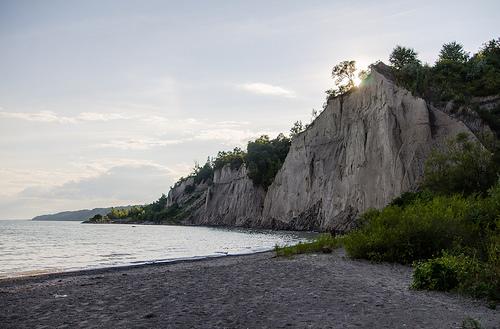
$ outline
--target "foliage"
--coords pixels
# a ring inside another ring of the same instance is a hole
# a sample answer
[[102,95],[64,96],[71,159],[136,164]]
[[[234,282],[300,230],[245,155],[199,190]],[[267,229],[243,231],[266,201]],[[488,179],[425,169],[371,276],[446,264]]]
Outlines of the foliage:
[[500,280],[491,264],[479,261],[472,257],[463,254],[455,255],[445,253],[441,257],[416,263],[413,275],[412,289],[424,289],[446,291],[456,291],[479,298],[486,297],[492,300],[500,300]]
[[305,130],[305,128],[302,122],[303,121],[295,121],[291,129],[290,130],[290,138],[293,138]]
[[402,69],[406,66],[416,64],[420,64],[420,60],[418,58],[418,53],[414,49],[401,46],[397,45],[393,50],[389,57],[389,61],[394,68],[398,70]]
[[347,235],[344,239],[344,245],[349,255],[355,258],[362,258],[377,261],[384,261],[410,264],[414,261],[431,258],[439,255],[443,249],[451,249],[462,244],[474,245],[480,236],[478,229],[474,224],[465,220],[464,216],[471,208],[472,200],[456,196],[452,197],[436,197],[430,202],[418,200],[404,208],[396,206],[389,206],[375,214],[371,213],[371,219],[367,224]]
[[447,43],[443,45],[440,51],[438,59],[438,63],[441,62],[447,62],[466,63],[470,57],[468,53],[464,50],[463,45],[454,41],[453,42]]
[[213,169],[219,169],[223,168],[228,163],[233,170],[237,169],[244,163],[245,159],[246,153],[238,147],[237,147],[230,151],[219,151],[216,158],[213,162]]
[[403,208],[407,206],[412,204],[418,200],[429,201],[433,198],[433,193],[428,190],[420,190],[422,191],[412,192],[406,192],[402,194],[391,202],[390,205],[394,206],[398,206]]
[[207,159],[207,162],[202,166],[200,166],[196,163],[192,173],[189,177],[194,177],[194,183],[197,184],[204,182],[208,182],[212,181],[213,177],[214,169],[210,159]]
[[290,246],[282,246],[284,247],[276,246],[275,251],[277,256],[290,256],[298,254],[319,252],[328,253],[332,252],[336,248],[340,247],[340,243],[339,239],[335,238],[331,234],[327,233],[328,234],[321,234],[317,237],[311,241],[307,242],[299,242],[298,244]]
[[324,108],[325,108],[330,98],[339,96],[343,95],[349,91],[354,87],[354,74],[356,70],[355,61],[351,60],[347,60],[341,62],[333,67],[332,72],[332,78],[334,79],[335,87],[326,91],[327,97],[327,103],[325,103]]
[[471,103],[473,97],[485,96],[498,94],[500,89],[500,39],[488,41],[475,55],[471,56],[464,50],[462,45],[456,42],[451,42],[443,45],[438,58],[434,66],[422,65],[413,49],[397,46],[391,54],[389,60],[393,68],[393,72],[397,82],[413,93],[422,97],[431,102],[448,101],[454,101],[459,104],[466,105]]
[[247,148],[247,152],[245,160],[248,171],[248,177],[251,178],[254,184],[267,188],[274,180],[275,176],[281,167],[288,153],[290,145],[290,139],[281,134],[279,134],[276,138],[271,140],[268,135],[263,135],[254,141],[249,141]]
[[461,193],[468,195],[475,193],[484,193],[496,182],[496,167],[491,153],[478,142],[474,141],[465,133],[461,133],[456,136],[456,138],[449,141],[446,149],[442,151],[438,150],[434,150],[430,155],[425,164],[425,172],[423,186],[434,192],[444,194]]

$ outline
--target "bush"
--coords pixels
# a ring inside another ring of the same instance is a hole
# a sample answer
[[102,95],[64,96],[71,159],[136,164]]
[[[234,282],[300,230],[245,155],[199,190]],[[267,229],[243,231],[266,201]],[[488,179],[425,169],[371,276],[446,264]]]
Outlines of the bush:
[[427,190],[422,190],[424,191],[410,192],[406,192],[402,194],[391,202],[390,205],[395,206],[403,207],[403,208],[414,203],[415,202],[419,200],[428,201],[432,200],[433,196],[432,192],[431,192]]
[[340,243],[338,239],[334,237],[330,234],[321,234],[316,238],[309,242],[299,242],[298,244],[291,246],[286,246],[282,247],[276,246],[275,251],[277,256],[290,256],[298,254],[319,252],[328,253],[332,252],[336,248],[340,247]]
[[423,186],[433,192],[444,194],[462,193],[468,195],[475,193],[485,193],[497,180],[497,172],[492,153],[478,142],[471,139],[466,133],[461,133],[448,142],[446,150],[434,150],[425,163],[425,170]]
[[458,196],[451,197],[437,197],[430,201],[418,200],[406,207],[392,206],[387,207],[377,213],[370,213],[370,219],[367,223],[344,238],[344,245],[350,257],[369,259],[375,261],[384,261],[410,264],[416,260],[422,260],[438,256],[442,250],[450,249],[463,244],[474,245],[480,235],[476,226],[465,220],[465,215],[471,208],[474,199],[468,199]]
[[413,275],[412,289],[425,289],[443,291],[455,291],[475,297],[486,297],[495,300],[499,300],[500,296],[498,295],[500,290],[499,280],[492,265],[487,263],[481,262],[474,258],[462,254],[458,255],[451,255],[446,253],[441,257],[416,263]]

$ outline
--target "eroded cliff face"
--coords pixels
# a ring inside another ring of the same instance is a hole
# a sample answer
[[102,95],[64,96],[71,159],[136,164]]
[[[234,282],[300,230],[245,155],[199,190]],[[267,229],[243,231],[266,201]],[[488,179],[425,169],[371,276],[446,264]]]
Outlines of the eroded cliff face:
[[369,80],[359,89],[341,98],[332,99],[327,107],[308,129],[293,140],[290,151],[282,168],[277,175],[266,196],[261,226],[294,227],[301,229],[336,230],[345,231],[353,227],[356,216],[369,208],[381,208],[403,192],[414,189],[423,173],[424,162],[431,149],[460,132],[470,131],[462,123],[437,110],[429,108],[424,100],[412,96],[410,92],[397,86],[378,72],[373,71]]
[[174,188],[168,195],[171,202],[186,202],[193,210],[185,222],[192,224],[227,225],[302,230],[328,230],[345,231],[352,228],[356,217],[368,208],[381,208],[403,192],[415,189],[423,173],[424,161],[433,147],[443,145],[445,140],[461,132],[471,132],[463,123],[443,112],[428,106],[424,100],[413,96],[408,91],[397,86],[382,74],[374,70],[363,86],[347,95],[330,100],[328,105],[308,129],[294,138],[290,150],[284,163],[267,192],[253,184],[247,176],[245,166],[233,171],[228,165],[215,173],[213,183],[197,185],[191,197],[183,189],[192,182]]
[[[265,190],[261,187],[255,185],[247,175],[247,171],[244,165],[236,169],[232,169],[228,164],[221,169],[215,170],[213,181],[196,185],[191,177],[172,189],[169,193],[167,207],[175,203],[189,210],[190,215],[183,221],[185,224],[198,225],[212,225],[239,226],[250,227],[255,226],[262,213],[265,195]],[[188,186],[192,186],[195,188],[188,188]]]

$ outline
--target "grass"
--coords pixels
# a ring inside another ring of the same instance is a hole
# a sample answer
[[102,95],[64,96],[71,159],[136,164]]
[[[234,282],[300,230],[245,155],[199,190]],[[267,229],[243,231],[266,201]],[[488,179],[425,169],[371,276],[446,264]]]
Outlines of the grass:
[[281,246],[276,245],[275,248],[276,255],[279,257],[283,256],[288,257],[299,254],[320,252],[327,253],[331,253],[335,249],[340,247],[340,239],[337,238],[328,233],[322,234],[315,238],[311,241],[305,242],[299,242],[298,244],[290,246]]

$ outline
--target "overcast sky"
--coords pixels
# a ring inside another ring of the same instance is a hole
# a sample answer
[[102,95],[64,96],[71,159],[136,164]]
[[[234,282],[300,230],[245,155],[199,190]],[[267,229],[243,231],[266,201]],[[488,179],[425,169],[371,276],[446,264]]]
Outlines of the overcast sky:
[[295,120],[309,121],[312,108],[320,109],[324,99],[324,91],[332,86],[331,67],[341,60],[354,59],[363,67],[377,60],[386,60],[395,44],[415,47],[423,61],[433,62],[442,44],[454,40],[461,42],[468,51],[474,52],[486,41],[500,36],[500,1],[157,1],[90,1],[46,1],[0,0],[0,219],[27,218],[40,214],[67,210],[151,202],[169,189],[176,179],[190,171],[195,161],[202,163],[218,151],[245,145],[248,140],[264,133],[272,135],[287,131]]

